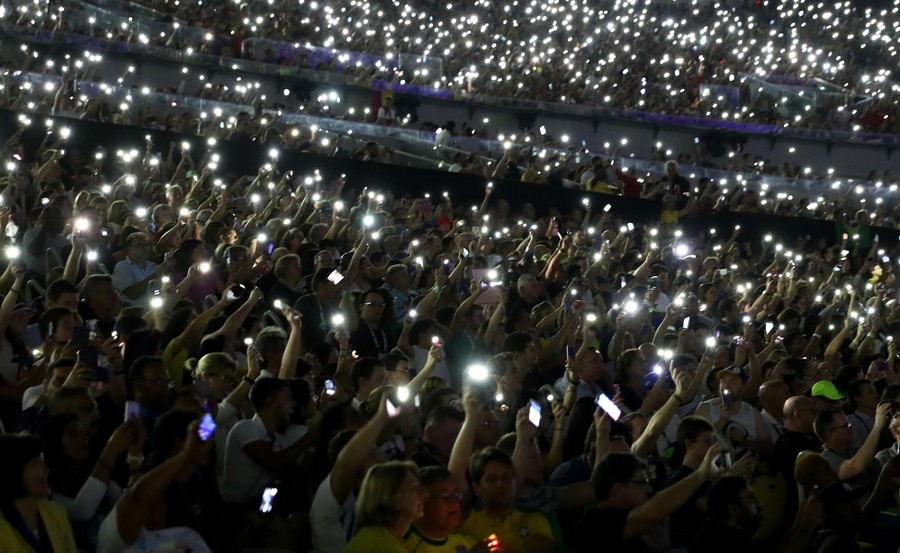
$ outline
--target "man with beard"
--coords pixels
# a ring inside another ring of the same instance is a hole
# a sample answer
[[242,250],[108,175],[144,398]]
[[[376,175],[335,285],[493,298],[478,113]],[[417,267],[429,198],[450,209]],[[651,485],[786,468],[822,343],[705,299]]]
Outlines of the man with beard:
[[283,431],[289,423],[295,404],[286,381],[274,378],[258,378],[249,392],[249,400],[257,413],[252,419],[239,421],[229,433],[226,446],[222,501],[256,510],[263,492],[281,471],[291,466],[306,449],[305,440],[300,440],[288,447]]

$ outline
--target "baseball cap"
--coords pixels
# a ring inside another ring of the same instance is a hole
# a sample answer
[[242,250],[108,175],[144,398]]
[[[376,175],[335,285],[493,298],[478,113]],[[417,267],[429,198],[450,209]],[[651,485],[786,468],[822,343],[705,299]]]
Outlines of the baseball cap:
[[731,375],[739,377],[744,384],[749,380],[749,375],[741,367],[735,366],[729,366],[724,368],[717,372],[715,376],[716,380],[720,380],[726,376]]
[[824,380],[821,380],[814,383],[811,392],[811,397],[822,397],[834,401],[840,401],[845,399],[838,391],[832,382]]

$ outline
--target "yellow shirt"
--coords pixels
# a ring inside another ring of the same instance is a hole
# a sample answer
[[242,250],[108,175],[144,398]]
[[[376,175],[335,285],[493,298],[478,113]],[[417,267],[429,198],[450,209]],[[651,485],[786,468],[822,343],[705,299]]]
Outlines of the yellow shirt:
[[434,540],[427,537],[423,534],[413,525],[404,537],[406,549],[407,553],[466,553],[476,544],[475,540],[463,535],[455,534],[451,534],[442,540]]
[[188,358],[188,350],[184,349],[173,356],[172,345],[174,343],[170,341],[166,346],[163,352],[163,364],[173,382],[174,387],[176,391],[180,391],[182,387],[184,376],[185,364]]
[[[38,504],[38,512],[43,525],[50,540],[54,553],[76,553],[77,549],[74,538],[73,532],[64,507],[57,503],[47,500],[41,500]],[[0,552],[33,553],[32,549],[19,533],[4,517],[0,516]]]
[[462,526],[461,531],[476,540],[482,540],[493,534],[499,538],[503,547],[509,550],[524,551],[533,536],[544,536],[553,542],[554,538],[549,522],[544,514],[537,512],[525,512],[515,508],[512,513],[503,520],[489,518],[484,511],[473,511]]
[[344,553],[407,553],[404,542],[398,539],[394,536],[385,528],[381,526],[368,526],[361,529],[351,540],[344,550]]

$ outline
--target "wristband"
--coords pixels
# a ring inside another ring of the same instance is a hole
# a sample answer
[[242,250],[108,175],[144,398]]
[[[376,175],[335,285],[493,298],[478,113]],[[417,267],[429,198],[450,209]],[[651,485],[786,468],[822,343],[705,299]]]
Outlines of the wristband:
[[242,381],[247,383],[251,385],[253,385],[257,382],[255,381],[257,380],[249,378],[248,376],[244,376],[242,379]]
[[810,336],[816,338],[821,339],[822,337],[821,335],[817,333],[814,333]]

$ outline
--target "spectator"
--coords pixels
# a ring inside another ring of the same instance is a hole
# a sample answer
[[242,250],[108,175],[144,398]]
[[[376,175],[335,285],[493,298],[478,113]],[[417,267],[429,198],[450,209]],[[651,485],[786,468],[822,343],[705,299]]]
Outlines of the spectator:
[[462,494],[455,484],[450,472],[442,467],[424,467],[419,470],[419,480],[423,498],[422,516],[414,522],[404,537],[406,551],[473,551],[474,541],[464,535],[456,533],[462,521]]
[[262,377],[256,380],[249,393],[249,399],[256,412],[254,418],[237,422],[229,432],[224,460],[224,470],[223,501],[243,510],[257,510],[264,489],[272,483],[280,472],[290,467],[305,450],[305,444],[298,442],[290,446],[280,430],[288,425],[291,413],[295,406],[287,382],[279,379]]
[[344,550],[348,553],[378,551],[401,553],[406,552],[404,538],[412,523],[423,515],[423,502],[416,465],[408,462],[387,462],[374,465],[368,471],[362,484],[356,506],[356,524],[359,530]]
[[71,527],[64,507],[50,500],[51,490],[48,484],[48,469],[42,457],[43,447],[38,439],[24,436],[6,435],[0,437],[0,448],[4,453],[0,458],[0,472],[3,476],[0,494],[3,506],[0,522],[0,548],[4,551],[38,552],[48,550],[65,553],[75,553],[77,549]]
[[149,289],[149,284],[167,272],[168,266],[158,266],[149,260],[150,243],[145,234],[141,233],[132,233],[126,239],[125,243],[126,257],[117,263],[113,271],[113,280],[116,290],[132,304],[149,305],[149,300],[154,291]]
[[848,419],[841,411],[825,411],[818,414],[814,424],[815,433],[823,443],[822,457],[828,462],[840,480],[844,482],[860,503],[865,503],[873,489],[878,477],[878,464],[873,462],[880,434],[886,425],[890,404],[882,404],[877,407],[875,422],[872,430],[862,448],[857,450],[852,448],[852,436]]
[[721,451],[715,447],[710,447],[707,452],[698,470],[671,487],[650,498],[650,484],[646,472],[646,465],[636,456],[626,453],[611,453],[601,459],[593,471],[592,478],[598,504],[585,514],[579,525],[577,551],[592,551],[595,546],[590,537],[599,533],[606,537],[605,546],[609,551],[615,552],[652,550],[644,541],[652,538],[665,540],[660,524],[691,497],[701,485],[710,480],[715,474],[714,462]]

